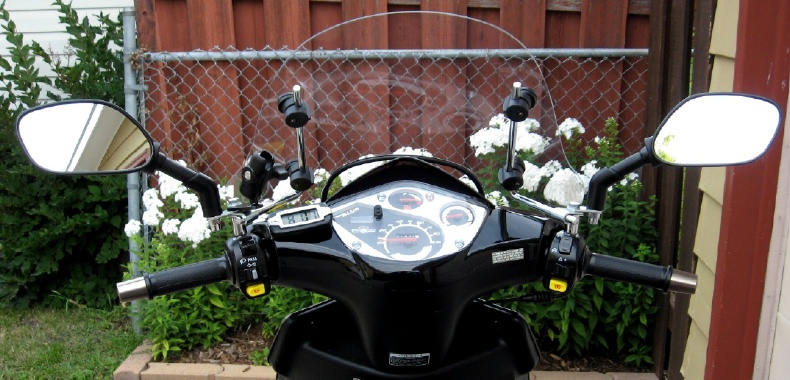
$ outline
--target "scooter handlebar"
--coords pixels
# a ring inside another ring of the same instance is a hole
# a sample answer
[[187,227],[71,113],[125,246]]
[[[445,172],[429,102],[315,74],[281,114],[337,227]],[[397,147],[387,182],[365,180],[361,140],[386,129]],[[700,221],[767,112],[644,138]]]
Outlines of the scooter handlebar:
[[148,274],[129,280],[121,282],[116,285],[119,298],[121,302],[128,302],[139,299],[149,299],[158,296],[226,280],[232,280],[232,273],[225,256],[219,258],[207,260]]
[[692,294],[695,292],[697,284],[697,275],[675,269],[670,266],[664,267],[652,264],[604,255],[591,253],[584,270],[585,274],[657,288],[665,292],[669,291]]

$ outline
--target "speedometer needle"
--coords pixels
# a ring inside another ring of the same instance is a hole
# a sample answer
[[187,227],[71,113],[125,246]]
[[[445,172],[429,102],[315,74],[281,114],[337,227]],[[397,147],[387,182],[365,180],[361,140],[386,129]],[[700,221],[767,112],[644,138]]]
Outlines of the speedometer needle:
[[380,240],[384,242],[399,243],[412,243],[417,242],[418,238],[419,237],[397,237],[395,238],[381,238]]

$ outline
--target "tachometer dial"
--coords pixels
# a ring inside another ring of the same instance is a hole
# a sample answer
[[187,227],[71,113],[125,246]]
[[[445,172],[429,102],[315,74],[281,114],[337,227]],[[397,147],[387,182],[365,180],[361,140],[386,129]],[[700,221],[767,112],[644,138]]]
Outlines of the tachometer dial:
[[390,194],[388,199],[390,204],[394,207],[398,209],[405,210],[411,210],[417,208],[423,204],[423,197],[415,191],[407,190],[403,190],[399,191],[396,191]]
[[421,260],[429,257],[441,247],[442,241],[442,235],[440,230],[429,223],[421,221],[408,219],[403,219],[391,224],[379,234],[377,244],[381,246],[384,253],[388,256],[397,260],[408,261]]
[[441,221],[448,226],[462,226],[471,225],[474,220],[474,215],[472,211],[469,207],[462,205],[451,205],[444,208],[441,212]]

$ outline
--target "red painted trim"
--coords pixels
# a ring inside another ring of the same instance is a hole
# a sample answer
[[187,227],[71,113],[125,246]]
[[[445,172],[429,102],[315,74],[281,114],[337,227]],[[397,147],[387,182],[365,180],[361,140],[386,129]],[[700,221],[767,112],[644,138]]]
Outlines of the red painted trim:
[[[774,214],[782,136],[781,132],[766,156],[753,164],[727,169],[721,227],[706,367],[705,379],[752,379],[766,268]],[[790,73],[790,25],[787,21],[790,4],[784,0],[740,0],[735,68],[734,91],[762,95],[774,100],[783,107],[787,104],[788,88],[788,77]],[[764,32],[769,24],[772,33]]]

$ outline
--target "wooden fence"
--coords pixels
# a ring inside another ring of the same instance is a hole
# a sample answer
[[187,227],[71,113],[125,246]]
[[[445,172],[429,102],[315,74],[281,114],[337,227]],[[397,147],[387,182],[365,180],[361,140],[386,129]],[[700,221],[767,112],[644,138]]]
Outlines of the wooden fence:
[[[501,26],[530,48],[646,48],[649,42],[647,5],[645,1],[344,1],[242,1],[142,0],[137,2],[139,45],[145,51],[185,52],[195,50],[294,48],[314,34],[345,20],[388,11],[427,10],[459,14]],[[170,62],[151,64],[144,75],[150,92],[144,107],[150,111],[147,126],[163,146],[217,178],[230,179],[237,175],[242,160],[254,150],[264,148],[283,157],[293,157],[287,143],[293,133],[279,123],[261,126],[261,109],[270,109],[280,93],[272,88],[274,67],[261,62],[246,63],[216,62],[206,63]],[[602,59],[575,57],[570,59],[545,61],[542,68],[554,99],[560,123],[565,117],[578,118],[589,130],[589,139],[602,130],[605,118],[616,117],[625,127],[620,136],[629,151],[637,150],[645,136],[643,129],[647,94],[647,59]],[[381,22],[360,23],[362,30],[348,28],[342,33],[329,33],[318,38],[308,48],[340,49],[347,48],[382,49],[438,49],[515,48],[514,43],[500,41],[499,34],[489,33],[483,24],[456,19],[438,23],[415,14],[389,18]],[[310,130],[307,141],[312,141],[310,163],[332,169],[339,162],[381,150],[354,150],[354,141],[374,139],[375,135],[347,136]],[[479,65],[462,62],[418,74],[421,82],[456,83],[457,95],[462,97],[469,82],[499,103],[507,92],[507,83],[488,84],[476,77],[483,71]],[[474,129],[458,125],[461,136],[455,133],[441,138],[455,143],[436,147],[440,156],[461,162],[468,161],[469,149],[463,142]],[[405,139],[396,134],[382,144],[387,147]],[[587,95],[596,91],[601,93],[594,98]],[[394,125],[391,131],[405,130]],[[350,152],[357,156],[341,157]]]

